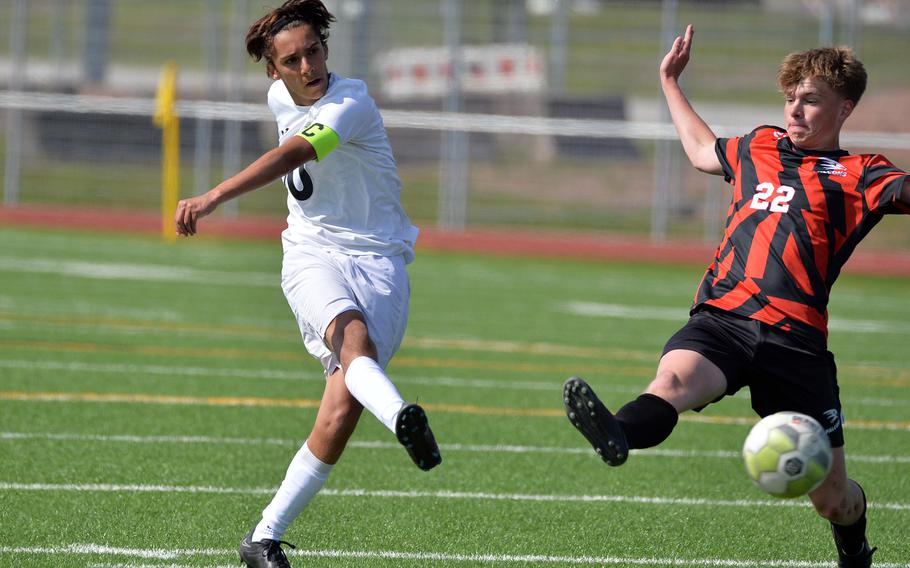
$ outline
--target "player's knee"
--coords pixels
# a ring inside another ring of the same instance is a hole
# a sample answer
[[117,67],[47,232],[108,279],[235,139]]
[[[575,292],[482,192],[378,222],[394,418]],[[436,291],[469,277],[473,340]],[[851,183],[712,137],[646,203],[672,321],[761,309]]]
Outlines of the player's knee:
[[330,338],[334,347],[339,354],[347,354],[355,357],[364,354],[369,354],[375,349],[369,335],[368,327],[361,314],[354,312],[349,312],[339,317],[336,323],[334,337]]
[[358,402],[352,400],[337,405],[328,412],[321,413],[320,418],[322,423],[320,428],[331,438],[335,438],[341,436],[347,437],[354,429],[364,408]]
[[837,522],[844,517],[842,509],[838,503],[825,500],[820,501],[813,501],[814,508],[819,516],[831,522]]
[[678,394],[685,391],[686,387],[679,374],[669,370],[663,370],[658,372],[656,376],[649,385],[648,391],[659,396],[667,400],[675,399]]
[[857,516],[857,507],[862,507],[861,503],[856,504],[850,503],[846,495],[839,492],[826,492],[821,494],[815,494],[811,496],[812,503],[818,515],[827,520],[834,523],[843,524],[851,520]]

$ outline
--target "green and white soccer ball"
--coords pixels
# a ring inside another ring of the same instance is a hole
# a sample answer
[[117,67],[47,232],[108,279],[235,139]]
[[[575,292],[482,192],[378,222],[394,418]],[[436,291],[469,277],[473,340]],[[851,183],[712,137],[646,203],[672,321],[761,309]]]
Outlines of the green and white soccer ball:
[[812,417],[796,412],[780,412],[763,418],[751,430],[745,441],[742,451],[747,474],[758,487],[773,496],[783,498],[794,498],[812,491],[823,482],[831,468],[832,451],[829,439],[823,427]]

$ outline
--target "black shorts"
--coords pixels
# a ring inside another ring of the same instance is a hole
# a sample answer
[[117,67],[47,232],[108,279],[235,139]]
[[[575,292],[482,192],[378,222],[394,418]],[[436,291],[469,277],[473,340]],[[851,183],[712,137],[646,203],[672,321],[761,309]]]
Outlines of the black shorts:
[[668,340],[663,353],[678,349],[690,350],[700,353],[720,368],[727,380],[726,395],[732,395],[745,386],[750,387],[752,408],[762,417],[781,411],[796,411],[812,416],[825,428],[833,447],[844,446],[841,408],[834,358],[830,351],[803,340],[791,333],[761,322],[719,310],[703,310],[693,314],[687,324]]

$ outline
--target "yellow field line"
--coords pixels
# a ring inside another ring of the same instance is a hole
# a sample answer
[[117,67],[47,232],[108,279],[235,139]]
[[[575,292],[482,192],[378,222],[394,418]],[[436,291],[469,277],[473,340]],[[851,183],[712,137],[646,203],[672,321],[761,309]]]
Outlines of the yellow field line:
[[[87,353],[110,353],[135,354],[175,357],[192,357],[253,360],[312,361],[312,357],[301,346],[299,351],[267,351],[259,349],[219,348],[194,348],[170,346],[120,345],[89,342],[59,342],[0,339],[0,349],[5,347],[38,351],[57,351]],[[392,366],[416,368],[442,368],[551,373],[559,377],[571,375],[570,364],[576,373],[583,371],[614,375],[619,374],[645,377],[654,371],[651,366],[578,365],[564,360],[557,364],[499,361],[487,361],[459,358],[455,359],[428,357],[396,356],[392,362]]]
[[290,331],[286,332],[262,326],[252,325],[209,325],[181,322],[119,319],[98,317],[65,316],[32,314],[16,314],[0,312],[0,321],[8,321],[51,324],[57,326],[89,326],[97,328],[102,328],[161,331],[169,332],[178,331],[184,331],[239,336],[258,336],[280,338],[286,338],[290,340],[298,339],[299,335],[290,326]]
[[[315,399],[293,399],[262,397],[188,396],[160,395],[141,393],[49,392],[0,391],[0,400],[22,401],[83,402],[161,404],[216,406],[278,407],[289,408],[318,408],[320,401]],[[494,407],[471,405],[438,404],[422,404],[426,409],[434,412],[491,416],[564,417],[564,411],[561,407],[539,408]],[[740,425],[749,426],[758,421],[757,417],[718,416],[687,413],[680,416],[680,421],[717,425]],[[850,420],[846,423],[849,428],[880,430],[901,430],[910,431],[910,422]]]
[[318,408],[320,401],[313,399],[284,399],[260,397],[235,397],[213,396],[197,397],[189,396],[157,395],[137,393],[100,393],[84,392],[80,393],[42,392],[0,391],[0,399],[20,401],[86,402],[128,403],[191,405],[220,406],[281,407],[306,408]]
[[[546,373],[561,377],[577,373],[592,376],[610,377],[619,375],[642,378],[642,388],[652,376],[657,365],[629,365],[593,364],[573,360],[570,353],[563,357],[554,357],[558,362],[551,363],[533,362],[491,361],[463,358],[441,358],[398,355],[393,359],[391,367],[468,369],[472,370]],[[260,349],[218,348],[105,344],[94,342],[59,342],[26,340],[0,339],[0,349],[9,348],[39,351],[56,351],[90,353],[120,353],[172,357],[184,357],[278,361],[313,361],[302,347],[297,351],[267,351]],[[910,371],[868,366],[855,366],[843,365],[839,379],[842,384],[904,388],[910,387]],[[469,351],[485,342],[477,340],[453,340],[452,345]],[[515,349],[519,342],[491,342],[491,350],[504,348]],[[441,346],[450,340],[424,338],[413,340],[417,343],[425,342],[434,346]],[[532,346],[548,344],[522,344]],[[522,353],[517,349],[511,352]]]
[[[408,337],[403,341],[403,347],[421,349],[444,349],[479,352],[559,357],[563,362],[568,358],[644,361],[652,364],[646,367],[619,367],[612,365],[586,366],[578,371],[617,373],[650,378],[656,366],[657,353],[641,350],[575,346],[543,342],[532,342],[455,338]],[[297,341],[297,332],[284,332],[254,324],[213,326],[181,322],[168,322],[75,316],[69,317],[0,312],[0,321],[37,321],[59,325],[90,325],[100,327],[139,329],[150,329],[160,331],[190,331],[237,336],[271,337]],[[902,387],[910,386],[910,370],[864,365],[841,365],[842,382],[876,386]],[[436,359],[424,359],[397,357],[393,363],[411,367],[419,366],[500,370],[534,371],[564,373],[565,366],[505,363]],[[160,348],[148,347],[144,350],[133,347],[140,353],[250,358],[250,351],[230,350],[195,350],[179,352],[166,352]],[[270,358],[280,360],[310,360],[306,353],[272,353]],[[68,345],[61,350],[95,351],[86,343]],[[39,348],[26,342],[13,342],[14,347]],[[8,342],[0,340],[0,347]]]
[[[409,337],[402,342],[405,347],[428,349],[444,349],[545,356],[580,357],[599,359],[627,359],[643,361],[652,361],[656,358],[654,353],[641,350],[632,350],[564,345],[544,342],[531,342],[453,338]],[[185,331],[237,336],[270,337],[298,341],[299,334],[293,331],[284,332],[256,325],[232,326],[215,326],[174,322],[161,322],[142,320],[127,320],[104,318],[63,317],[59,316],[10,314],[0,312],[0,321],[39,322],[58,326],[73,325],[82,325],[120,329],[146,329],[156,331]]]

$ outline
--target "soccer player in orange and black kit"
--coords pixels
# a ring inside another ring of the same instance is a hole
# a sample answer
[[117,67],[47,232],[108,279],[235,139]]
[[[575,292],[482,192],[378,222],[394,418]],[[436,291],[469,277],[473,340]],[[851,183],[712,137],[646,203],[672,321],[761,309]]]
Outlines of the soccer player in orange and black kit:
[[846,476],[841,408],[833,356],[827,349],[827,303],[831,287],[855,247],[886,213],[910,214],[910,176],[879,155],[853,155],[839,148],[839,131],[866,88],[866,71],[848,48],[822,48],[788,55],[780,66],[778,81],[785,98],[785,129],[765,125],[740,138],[719,139],[692,108],[677,82],[689,59],[693,32],[690,25],[682,38],[678,37],[659,67],[662,87],[684,150],[694,166],[702,172],[724,176],[734,188],[724,236],[697,291],[689,322],[666,343],[655,377],[643,394],[612,415],[583,380],[573,376],[564,385],[564,400],[570,420],[609,465],[622,465],[631,449],[653,447],[668,437],[682,412],[703,407],[748,385],[753,409],[762,417],[780,411],[798,411],[812,416],[825,427],[833,447],[833,464],[827,479],[808,496],[820,516],[830,521],[841,568],[870,567],[874,550],[866,539],[866,500],[861,486]]

